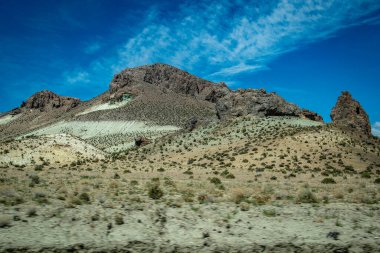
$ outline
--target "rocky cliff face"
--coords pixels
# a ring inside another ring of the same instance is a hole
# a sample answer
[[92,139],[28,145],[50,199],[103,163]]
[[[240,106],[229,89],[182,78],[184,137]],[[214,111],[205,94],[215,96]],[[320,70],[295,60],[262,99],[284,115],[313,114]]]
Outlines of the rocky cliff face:
[[330,115],[334,125],[338,127],[351,130],[367,135],[371,135],[371,129],[368,116],[364,109],[362,107],[359,102],[352,98],[351,94],[347,91],[343,91],[340,97],[339,97],[335,106],[332,110]]
[[123,93],[127,92],[135,95],[141,93],[139,87],[146,85],[153,85],[164,91],[167,90],[179,94],[192,97],[196,99],[213,103],[215,107],[215,112],[220,119],[242,116],[250,114],[260,116],[297,116],[323,122],[322,117],[314,113],[307,110],[303,110],[296,105],[288,102],[274,93],[268,93],[262,89],[256,90],[252,89],[233,91],[228,88],[224,83],[214,83],[197,77],[179,69],[165,64],[158,63],[135,68],[126,69],[115,76],[110,85],[110,99],[117,99],[121,97]]
[[33,95],[24,102],[21,106],[21,108],[28,109],[37,109],[41,111],[44,111],[49,110],[55,108],[64,108],[68,109],[72,108],[76,106],[80,103],[80,100],[75,98],[60,96],[50,91],[45,90],[45,91],[38,92]]
[[220,119],[231,117],[244,116],[250,114],[260,116],[299,116],[301,113],[301,109],[294,104],[286,102],[285,100],[274,93],[268,93],[263,89],[256,90],[250,89],[244,90],[240,89],[235,92],[231,92],[225,96],[217,100],[216,105],[218,116]]

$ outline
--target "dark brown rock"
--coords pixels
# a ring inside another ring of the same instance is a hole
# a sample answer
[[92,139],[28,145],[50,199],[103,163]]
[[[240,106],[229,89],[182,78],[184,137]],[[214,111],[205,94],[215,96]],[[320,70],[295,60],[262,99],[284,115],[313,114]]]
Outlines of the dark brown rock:
[[38,109],[42,111],[48,110],[56,108],[64,108],[68,109],[72,108],[76,106],[80,103],[80,100],[75,98],[60,96],[50,91],[45,90],[45,91],[38,92],[33,95],[24,102],[21,106],[21,108],[30,109]]
[[268,93],[263,89],[256,90],[252,89],[242,90],[244,89],[239,89],[238,91],[229,93],[228,95],[218,100],[216,104],[217,114],[220,119],[232,117],[236,117],[248,115],[248,114],[260,116],[299,116],[301,113],[301,109],[294,104],[286,102],[284,99],[274,93]]
[[229,90],[227,86],[223,83],[217,84],[200,78],[190,74],[187,72],[166,64],[158,63],[134,68],[128,68],[115,75],[110,84],[110,93],[112,98],[120,96],[122,93],[127,92],[134,87],[135,88],[145,84],[153,85],[158,87],[162,90],[169,90],[176,93],[193,97],[201,100],[205,100],[215,102],[217,98],[226,94]]
[[303,109],[301,113],[301,115],[305,118],[310,120],[319,122],[323,123],[324,122],[322,116],[321,116],[318,114],[314,112],[310,111],[306,109]]
[[362,107],[359,102],[352,98],[351,94],[347,91],[343,91],[341,95],[338,99],[336,104],[332,110],[330,115],[334,125],[341,128],[350,130],[367,135],[371,135],[371,129],[368,115]]
[[145,137],[141,136],[137,136],[139,137],[136,137],[135,141],[135,145],[138,147],[144,146],[150,143],[150,140]]

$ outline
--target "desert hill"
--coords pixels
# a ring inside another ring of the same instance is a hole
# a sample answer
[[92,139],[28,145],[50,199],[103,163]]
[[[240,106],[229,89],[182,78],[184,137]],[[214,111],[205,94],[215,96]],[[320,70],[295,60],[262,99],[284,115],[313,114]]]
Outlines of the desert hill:
[[125,70],[113,78],[107,91],[88,101],[65,97],[46,91],[35,94],[19,107],[0,117],[0,210],[4,215],[0,217],[0,251],[27,252],[41,251],[50,252],[82,251],[86,252],[165,251],[170,252],[227,251],[270,252],[349,252],[356,249],[371,252],[379,251],[380,225],[375,222],[380,216],[380,140],[371,135],[368,116],[360,104],[347,92],[342,93],[331,113],[333,123],[326,124],[318,114],[286,101],[275,93],[269,93],[262,89],[232,90],[222,83],[212,83],[165,64],[154,64]]

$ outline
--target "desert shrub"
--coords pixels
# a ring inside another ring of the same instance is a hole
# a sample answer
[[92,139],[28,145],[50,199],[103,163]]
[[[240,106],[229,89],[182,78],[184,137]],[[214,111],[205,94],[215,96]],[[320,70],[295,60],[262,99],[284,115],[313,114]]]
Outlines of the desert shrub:
[[165,185],[168,186],[175,187],[175,185],[174,181],[170,178],[169,177],[165,177],[164,182]]
[[91,199],[88,193],[86,192],[82,192],[84,193],[81,193],[78,197],[82,202],[87,203],[87,204],[91,202]]
[[220,175],[228,179],[233,179],[236,177],[234,175],[227,170],[224,170]]
[[70,197],[68,203],[69,205],[67,206],[72,208],[78,205],[82,205],[83,204],[81,200],[76,196],[72,197]]
[[15,192],[14,190],[10,189],[5,189],[0,192],[1,197],[0,198],[0,203],[1,203],[5,205],[12,206],[20,204],[24,202],[24,199]]
[[124,222],[123,218],[121,214],[117,214],[115,217],[115,224],[118,225],[123,225],[124,223]]
[[220,179],[216,177],[214,177],[210,179],[210,182],[216,185],[221,185],[222,183]]
[[371,174],[367,171],[365,171],[361,173],[361,177],[364,178],[371,178]]
[[380,184],[380,178],[378,178],[374,180],[375,185],[376,184]]
[[148,195],[151,199],[155,199],[156,200],[161,198],[164,194],[163,190],[160,187],[159,183],[154,183],[151,185],[149,185],[148,190]]
[[271,196],[266,194],[262,194],[264,195],[258,195],[254,196],[255,203],[259,205],[263,205],[270,201],[271,200]]
[[42,164],[40,165],[36,165],[34,169],[36,171],[42,171],[44,166]]
[[321,182],[321,183],[326,184],[336,184],[336,181],[332,178],[324,178]]
[[304,190],[300,192],[297,198],[297,202],[302,203],[316,203],[318,202],[316,196],[308,189],[304,189]]
[[138,181],[134,180],[133,180],[129,183],[133,186],[134,186],[138,185]]
[[37,215],[37,211],[36,208],[32,207],[30,208],[26,211],[26,215],[29,217],[32,217]]
[[29,177],[31,181],[32,186],[33,185],[35,184],[39,184],[40,182],[40,177],[38,175],[32,174],[34,175],[30,175]]
[[193,172],[189,169],[184,172],[183,173],[183,174],[192,175],[193,175]]
[[11,224],[11,218],[9,216],[5,215],[1,215],[0,218],[0,228],[2,228],[9,227]]
[[187,190],[187,191],[182,192],[182,197],[184,201],[190,203],[194,201],[194,193],[191,191]]
[[242,202],[249,202],[248,200],[250,195],[244,190],[239,188],[237,189],[232,190],[231,199],[231,200],[237,204],[240,204]]
[[206,203],[212,203],[214,201],[212,197],[204,193],[199,195],[198,194],[198,199],[199,203],[203,204]]
[[48,202],[47,194],[43,192],[36,192],[34,195],[34,200],[39,203],[42,204],[47,204]]
[[240,204],[240,210],[243,211],[248,211],[250,209],[250,205],[248,203],[244,202],[243,202],[241,203]]
[[268,217],[273,217],[277,215],[276,210],[274,209],[265,209],[264,211],[263,209],[263,214]]

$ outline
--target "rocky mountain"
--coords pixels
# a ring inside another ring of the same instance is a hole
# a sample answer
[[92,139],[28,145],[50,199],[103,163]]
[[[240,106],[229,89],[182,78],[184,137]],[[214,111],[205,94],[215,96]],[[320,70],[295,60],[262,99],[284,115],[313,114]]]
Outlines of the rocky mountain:
[[366,135],[371,135],[371,128],[368,115],[357,100],[353,99],[351,94],[347,91],[343,91],[341,95],[338,99],[336,104],[331,112],[331,118],[335,126],[357,132]]
[[310,252],[348,252],[353,249],[359,252],[379,252],[380,220],[380,139],[370,136],[368,117],[358,102],[347,92],[343,92],[331,114],[334,124],[324,124],[321,116],[287,101],[275,93],[261,89],[231,90],[223,83],[213,83],[166,64],[154,64],[124,70],[114,77],[107,91],[88,101],[61,96],[48,91],[38,92],[25,101],[20,107],[0,116],[0,252],[157,252]]
[[[135,138],[155,139],[179,130],[192,131],[196,128],[245,116],[263,117],[278,116],[293,117],[323,123],[323,118],[316,113],[298,106],[285,100],[274,92],[268,92],[263,89],[244,89],[230,90],[225,83],[215,83],[195,76],[187,72],[166,64],[157,63],[134,68],[128,68],[115,75],[111,82],[107,91],[92,99],[84,102],[74,98],[60,96],[50,91],[41,91],[28,98],[21,106],[0,117],[0,139],[4,140],[26,135],[69,134],[79,138],[83,138],[105,151],[112,152],[129,148],[135,145]],[[368,120],[364,111],[358,103],[344,92],[332,113],[334,125],[342,127],[347,125],[351,128],[370,135]]]
[[46,90],[43,91],[39,92],[38,92],[33,95],[24,102],[21,106],[21,108],[30,109],[38,109],[41,111],[50,110],[56,108],[63,108],[67,109],[67,110],[77,106],[80,102],[80,100],[75,98],[60,96],[50,91]]
[[110,100],[120,100],[123,94],[129,93],[135,96],[142,95],[142,87],[157,88],[163,93],[171,92],[193,98],[199,101],[205,101],[213,104],[215,115],[220,119],[249,115],[264,116],[290,116],[305,117],[312,120],[323,121],[320,116],[307,110],[303,110],[296,105],[288,102],[274,93],[269,93],[262,89],[256,90],[252,89],[232,91],[223,83],[214,83],[197,77],[172,66],[159,63],[135,68],[129,68],[116,75],[111,82],[110,87]]

